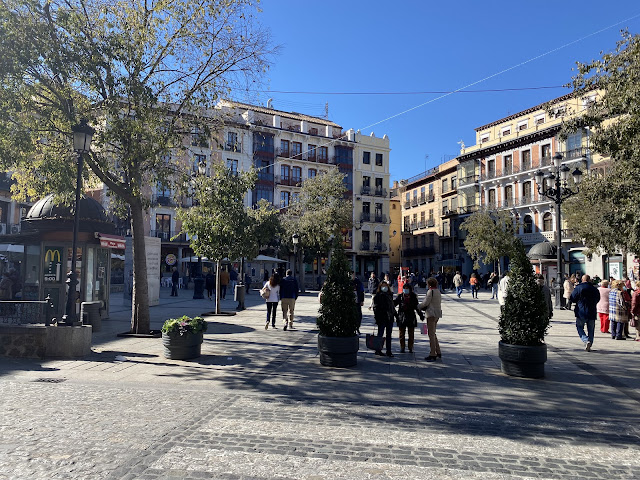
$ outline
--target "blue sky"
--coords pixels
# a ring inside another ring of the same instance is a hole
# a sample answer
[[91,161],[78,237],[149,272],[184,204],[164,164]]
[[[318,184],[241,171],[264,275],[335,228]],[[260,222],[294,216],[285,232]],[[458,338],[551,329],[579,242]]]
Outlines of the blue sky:
[[[276,91],[333,92],[413,92],[457,90],[524,62],[528,63],[471,86],[468,90],[483,90],[559,86],[570,82],[576,61],[588,61],[614,49],[623,27],[640,34],[640,4],[637,0],[572,2],[565,0],[541,0],[536,2],[476,1],[421,1],[345,0],[341,1],[263,0],[260,19],[281,49],[266,77],[264,87],[271,92],[257,94],[251,101],[263,103],[272,97],[274,108],[322,116],[325,103],[329,102],[329,118],[346,128],[361,129],[364,134],[389,135],[391,143],[391,180],[397,180],[413,176],[458,154],[460,139],[470,146],[476,142],[474,128],[567,93],[566,88],[476,93],[457,93],[437,99],[442,94],[382,95],[285,94]],[[392,119],[384,120],[426,102],[431,102]]]

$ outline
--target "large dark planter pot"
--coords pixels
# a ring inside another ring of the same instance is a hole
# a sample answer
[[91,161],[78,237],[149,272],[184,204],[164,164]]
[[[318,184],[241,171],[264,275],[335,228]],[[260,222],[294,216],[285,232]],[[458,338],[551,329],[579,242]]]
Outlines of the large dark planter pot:
[[526,346],[507,344],[499,341],[499,356],[501,360],[501,371],[507,375],[528,378],[540,378],[544,377],[544,365],[547,359],[547,345],[533,346]]
[[197,333],[187,333],[182,336],[176,333],[162,335],[162,341],[164,348],[164,354],[165,358],[180,360],[190,359],[199,357],[201,354],[201,347],[203,340],[203,332]]
[[357,353],[359,349],[359,336],[347,337],[328,337],[318,334],[318,347],[320,359],[320,363],[325,366],[336,367],[352,367],[357,365]]

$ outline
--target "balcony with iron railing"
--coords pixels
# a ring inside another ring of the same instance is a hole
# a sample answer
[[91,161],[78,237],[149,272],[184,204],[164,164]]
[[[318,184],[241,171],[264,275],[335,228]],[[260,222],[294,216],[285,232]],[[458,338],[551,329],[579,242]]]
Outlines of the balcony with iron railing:
[[458,210],[457,207],[450,207],[448,208],[444,208],[443,207],[441,216],[445,217],[449,216],[456,215],[458,214]]
[[370,222],[371,220],[371,213],[369,212],[361,212],[360,217],[360,222]]
[[300,187],[302,183],[302,179],[299,177],[285,177],[277,175],[275,178],[275,183],[285,186],[291,186]]
[[227,151],[231,152],[242,153],[242,142],[237,142],[233,143],[231,142],[227,142],[224,146],[224,150]]
[[410,231],[414,231],[418,229],[418,225],[417,222],[412,222],[410,225]]
[[386,244],[382,243],[375,243],[373,249],[374,251],[379,252],[385,252],[387,251],[387,247]]
[[[188,242],[186,235],[187,234],[176,231],[152,230],[151,229],[150,234],[151,237],[161,238],[164,243],[166,241],[169,242],[185,243]],[[177,237],[172,240],[172,238],[177,235]]]
[[361,187],[360,192],[361,195],[371,195],[371,187],[367,185]]
[[414,207],[418,206],[418,199],[417,197],[413,197],[411,200],[411,206]]
[[407,209],[411,208],[411,204],[410,201],[405,201],[403,204],[403,208],[406,209]]
[[360,245],[360,250],[363,251],[370,251],[372,250],[370,242],[361,242]]
[[151,200],[153,205],[164,206],[175,206],[175,202],[171,196],[167,195],[153,195]]
[[380,187],[376,187],[373,193],[374,196],[381,197],[386,197],[388,192],[387,193],[387,189]]
[[465,177],[459,178],[458,182],[458,186],[459,188],[464,186],[473,185],[477,183],[479,181],[480,177],[479,175],[471,175]]
[[435,201],[435,195],[432,193],[430,193],[427,198],[428,202],[432,202]]
[[467,205],[465,206],[460,206],[459,209],[459,213],[462,214],[469,214],[478,211],[479,206],[475,205]]
[[418,229],[422,229],[426,228],[426,220],[420,220],[418,223]]
[[427,199],[426,194],[425,195],[424,193],[419,196],[419,204],[425,204],[427,203]]
[[387,219],[386,215],[380,214],[376,214],[373,219],[374,222],[377,223],[387,223]]
[[426,227],[429,228],[434,227],[435,225],[435,220],[432,218],[428,218],[430,219],[427,219]]
[[[505,176],[532,171],[545,167],[554,165],[553,156],[546,155],[541,157],[535,162],[530,161],[524,162],[519,165],[512,165],[505,167],[500,170],[495,169],[488,169],[481,177],[482,180],[488,180]],[[562,152],[558,152],[563,155],[562,163],[571,162],[588,158],[590,151],[584,147],[574,149],[569,150]],[[461,181],[459,185],[463,185]]]

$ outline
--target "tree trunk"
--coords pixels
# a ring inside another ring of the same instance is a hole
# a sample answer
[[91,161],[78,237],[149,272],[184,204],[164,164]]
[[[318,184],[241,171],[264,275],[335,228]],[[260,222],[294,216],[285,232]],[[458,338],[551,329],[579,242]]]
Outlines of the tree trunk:
[[144,231],[144,220],[142,207],[140,203],[131,203],[131,223],[133,247],[133,289],[132,302],[131,333],[147,334],[150,330],[150,321],[148,287],[146,257],[146,251]]
[[220,314],[220,275],[221,272],[220,267],[220,260],[216,260],[216,282],[215,305],[215,312],[216,314]]
[[304,257],[304,253],[303,249],[301,249],[300,254],[300,261],[298,262],[298,266],[300,274],[300,285],[299,285],[301,293],[305,293],[305,278]]

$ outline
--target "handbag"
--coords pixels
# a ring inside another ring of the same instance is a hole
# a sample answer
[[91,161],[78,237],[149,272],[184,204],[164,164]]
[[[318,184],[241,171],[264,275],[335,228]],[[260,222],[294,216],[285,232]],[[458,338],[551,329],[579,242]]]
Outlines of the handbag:
[[425,322],[421,324],[421,333],[425,335],[428,335],[428,324]]
[[[383,349],[385,342],[385,337],[380,337],[374,334],[366,334],[366,345],[368,349],[379,351]],[[374,331],[375,333],[375,326]]]
[[268,284],[264,284],[266,285],[260,290],[260,294],[262,298],[267,299],[269,298],[271,292],[269,286],[268,288]]

